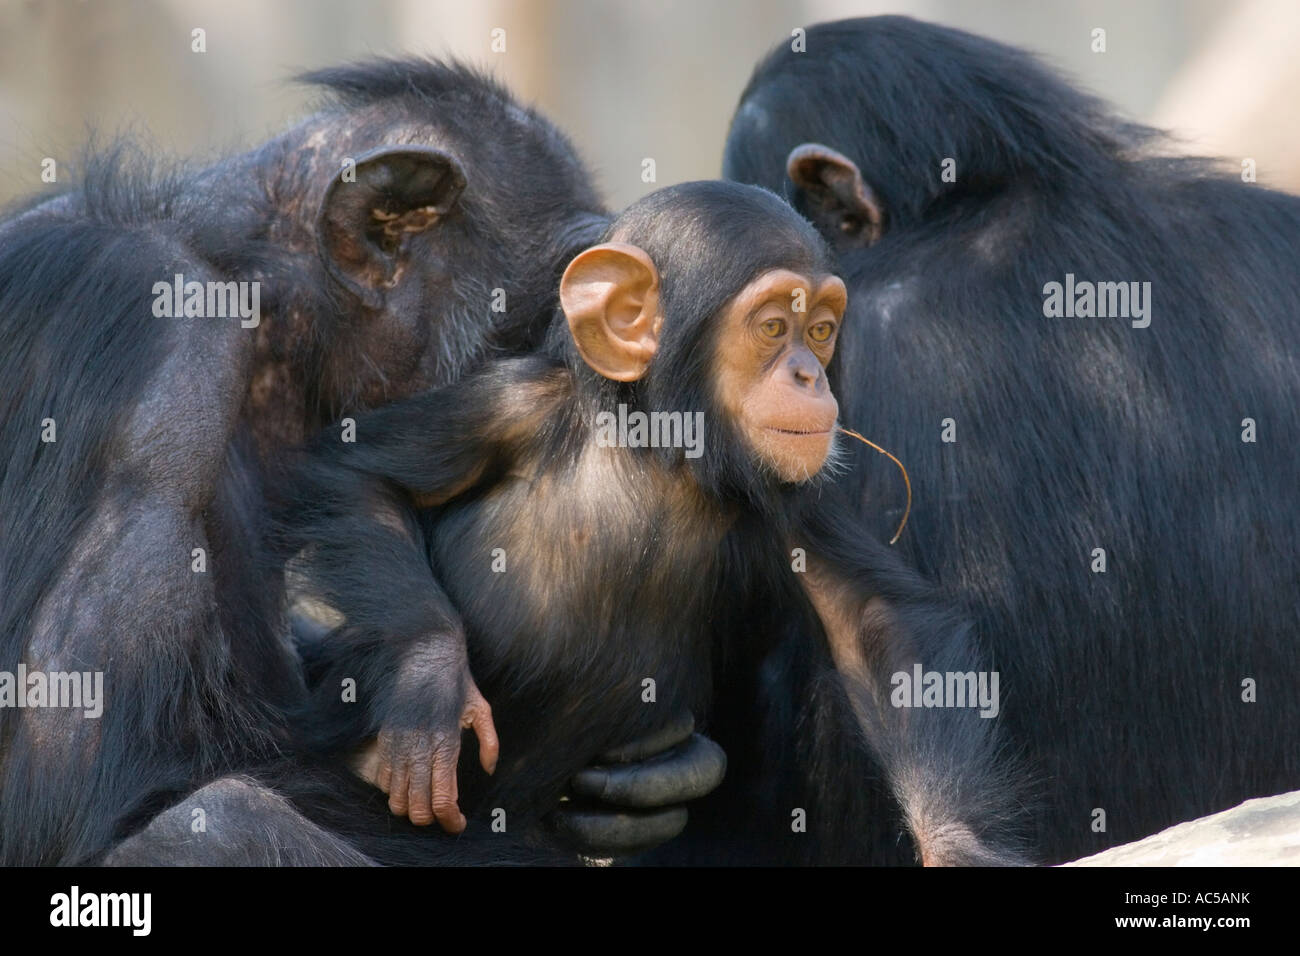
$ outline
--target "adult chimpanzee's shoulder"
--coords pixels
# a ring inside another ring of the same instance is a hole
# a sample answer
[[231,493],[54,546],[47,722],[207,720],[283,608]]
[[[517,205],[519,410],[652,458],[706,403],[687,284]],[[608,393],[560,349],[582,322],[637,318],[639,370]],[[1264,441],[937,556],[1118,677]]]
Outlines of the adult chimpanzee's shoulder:
[[81,213],[94,220],[120,226],[140,225],[173,219],[180,211],[194,174],[193,169],[150,156],[143,147],[129,140],[120,140],[99,151],[91,147],[84,159],[81,186],[77,194]]
[[36,227],[53,219],[72,219],[125,228],[160,222],[173,218],[193,173],[178,164],[168,164],[150,156],[140,145],[129,139],[121,138],[102,146],[93,143],[87,146],[65,179],[64,189],[56,193],[26,198],[7,208],[0,230],[7,237],[18,237],[18,229]]
[[[1151,189],[1151,196],[1200,219],[1200,225],[1212,224],[1219,237],[1225,227],[1253,232],[1273,245],[1292,247],[1300,240],[1300,196],[1269,188],[1265,183],[1242,180],[1242,169],[1233,162],[1196,157],[1175,157],[1155,156],[1141,163],[1155,183],[1166,186],[1168,190]],[[1279,235],[1269,235],[1275,229]]]

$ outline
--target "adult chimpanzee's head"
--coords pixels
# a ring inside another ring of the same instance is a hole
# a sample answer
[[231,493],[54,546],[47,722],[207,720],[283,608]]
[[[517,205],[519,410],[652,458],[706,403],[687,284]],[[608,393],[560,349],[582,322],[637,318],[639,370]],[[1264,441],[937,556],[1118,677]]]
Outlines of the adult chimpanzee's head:
[[[832,444],[838,406],[826,376],[846,302],[845,285],[832,273],[830,252],[810,224],[767,190],[718,182],[697,182],[661,189],[631,206],[613,223],[604,242],[583,252],[570,263],[561,281],[561,301],[576,350],[587,366],[606,381],[635,384],[621,388],[642,411],[705,413],[711,434],[698,464],[712,487],[751,485],[755,472],[786,482],[802,482],[821,470]],[[620,389],[605,387],[602,393],[613,396]]]
[[571,144],[549,121],[520,105],[496,82],[463,66],[414,60],[382,61],[312,73],[304,78],[331,91],[333,103],[285,141],[287,177],[284,195],[306,197],[293,205],[293,225],[312,236],[335,309],[313,310],[331,326],[317,331],[319,404],[333,412],[380,403],[453,380],[489,351],[533,347],[549,318],[558,273],[570,256],[601,233],[609,221]]
[[889,229],[910,225],[969,194],[986,194],[1019,182],[1059,186],[1067,178],[1107,173],[1119,145],[1141,139],[1145,131],[1113,121],[1102,103],[1077,92],[1026,52],[950,28],[889,16],[846,20],[817,25],[807,31],[803,50],[779,45],[755,68],[734,116],[725,149],[723,171],[726,179],[760,185],[786,196],[840,249],[870,245]]

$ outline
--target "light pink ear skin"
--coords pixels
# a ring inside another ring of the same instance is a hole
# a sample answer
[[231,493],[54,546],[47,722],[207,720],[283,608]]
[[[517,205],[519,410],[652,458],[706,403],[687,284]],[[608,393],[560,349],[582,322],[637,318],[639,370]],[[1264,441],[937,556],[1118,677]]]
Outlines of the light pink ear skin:
[[614,381],[632,382],[644,376],[656,352],[663,319],[660,309],[658,271],[649,255],[637,246],[625,243],[611,242],[589,248],[574,258],[566,269],[560,283],[560,301],[576,345],[584,361],[599,374]]

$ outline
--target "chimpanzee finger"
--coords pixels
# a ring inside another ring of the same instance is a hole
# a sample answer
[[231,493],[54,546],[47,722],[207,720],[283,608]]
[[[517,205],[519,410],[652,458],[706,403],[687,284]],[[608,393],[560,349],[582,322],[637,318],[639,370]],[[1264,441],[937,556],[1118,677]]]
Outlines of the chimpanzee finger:
[[386,794],[391,793],[391,789],[393,766],[393,761],[390,748],[385,744],[382,735],[377,745],[377,753],[374,758],[377,765],[377,771],[373,779],[373,784]]
[[598,756],[596,762],[600,764],[615,764],[641,761],[658,755],[687,740],[694,731],[694,723],[693,714],[685,710],[665,726],[624,745],[608,750]]
[[549,817],[553,826],[561,837],[579,847],[583,853],[594,856],[628,854],[653,848],[680,834],[685,827],[688,817],[688,809],[679,806],[644,812],[612,812],[563,805]]
[[390,811],[395,815],[401,817],[407,817],[409,809],[409,785],[408,768],[405,760],[399,754],[394,757],[390,789],[388,790]]
[[434,766],[430,758],[422,753],[417,759],[407,762],[408,786],[408,807],[407,816],[411,823],[418,826],[426,826],[432,823],[435,817],[431,804],[431,795]]
[[615,805],[634,808],[660,807],[696,799],[707,794],[717,787],[725,774],[726,754],[718,744],[699,734],[693,734],[687,742],[661,756],[637,763],[621,765],[589,767],[578,772],[570,783],[575,795],[596,798]]
[[457,834],[465,830],[467,822],[458,805],[458,762],[460,747],[459,735],[452,735],[444,741],[439,741],[433,752],[433,767],[431,787],[425,790],[425,797],[431,796],[431,812],[445,832]]
[[499,741],[492,717],[491,707],[471,679],[467,688],[464,714],[462,718],[462,726],[474,729],[479,745],[479,759],[482,767],[489,775],[495,772],[499,756]]

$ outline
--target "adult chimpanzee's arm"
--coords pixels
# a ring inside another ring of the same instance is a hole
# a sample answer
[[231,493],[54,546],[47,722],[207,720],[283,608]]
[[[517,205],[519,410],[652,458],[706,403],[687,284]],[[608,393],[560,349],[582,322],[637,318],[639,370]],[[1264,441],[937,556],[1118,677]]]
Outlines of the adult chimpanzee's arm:
[[[965,621],[925,582],[842,508],[834,508],[824,496],[791,545],[807,548],[807,572],[798,576],[822,623],[832,658],[855,717],[874,757],[880,763],[925,865],[1010,864],[1023,862],[1015,848],[1015,808],[1020,797],[997,750],[994,722],[998,711],[998,686]],[[952,678],[953,700],[944,696],[951,674]],[[938,687],[929,674],[943,675]],[[959,681],[963,692],[961,700],[955,693]]]
[[480,761],[489,773],[495,768],[498,746],[490,710],[469,672],[464,632],[458,615],[433,576],[414,509],[444,503],[506,467],[523,437],[533,435],[564,392],[566,372],[541,358],[499,363],[459,384],[378,409],[317,438],[293,490],[295,512],[290,539],[308,590],[343,617],[343,623],[318,650],[310,735],[324,749],[349,748],[378,734],[378,742],[357,769],[389,795],[391,811],[423,826],[436,820],[451,833],[465,829],[457,803],[456,772],[462,729],[471,727],[478,736]]

